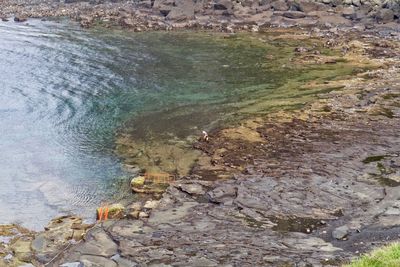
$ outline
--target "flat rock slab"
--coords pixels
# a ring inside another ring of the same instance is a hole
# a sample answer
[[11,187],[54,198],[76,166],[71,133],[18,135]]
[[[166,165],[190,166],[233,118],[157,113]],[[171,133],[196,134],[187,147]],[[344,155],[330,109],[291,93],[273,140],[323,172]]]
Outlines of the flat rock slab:
[[100,228],[96,228],[90,232],[87,236],[85,243],[80,244],[76,247],[76,251],[83,255],[96,255],[109,258],[117,253],[118,247],[117,245],[109,236],[104,230]]

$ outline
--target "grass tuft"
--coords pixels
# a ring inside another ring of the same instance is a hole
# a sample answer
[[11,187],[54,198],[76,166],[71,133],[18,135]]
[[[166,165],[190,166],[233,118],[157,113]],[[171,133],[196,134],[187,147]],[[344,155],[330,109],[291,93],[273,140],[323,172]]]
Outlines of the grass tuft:
[[359,259],[352,261],[353,262],[342,267],[396,267],[400,266],[400,243],[394,243],[375,250],[368,254],[361,256]]

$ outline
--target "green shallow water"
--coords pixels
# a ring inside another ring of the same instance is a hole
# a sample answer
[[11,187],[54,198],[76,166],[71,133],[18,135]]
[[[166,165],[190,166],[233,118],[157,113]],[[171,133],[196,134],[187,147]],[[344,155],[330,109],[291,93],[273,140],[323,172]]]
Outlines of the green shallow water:
[[[83,30],[71,23],[44,22],[32,20],[27,24],[17,24],[13,22],[0,22],[0,94],[0,148],[2,152],[0,156],[0,223],[18,222],[31,228],[39,229],[52,217],[67,213],[76,213],[93,220],[95,207],[104,202],[129,196],[128,177],[119,155],[126,154],[126,146],[119,146],[120,154],[115,154],[116,142],[122,136],[129,136],[135,148],[126,162],[142,168],[160,164],[161,158],[176,148],[183,148],[184,152],[178,151],[175,158],[170,158],[166,169],[159,167],[160,171],[173,171],[178,161],[193,160],[192,155],[186,154],[190,141],[204,130],[211,130],[249,115],[268,112],[273,109],[293,108],[303,104],[315,95],[320,89],[304,91],[298,87],[305,81],[316,79],[324,80],[352,73],[353,69],[344,62],[331,65],[300,67],[291,63],[294,48],[305,42],[278,40],[270,40],[264,35],[227,35],[204,33],[176,32],[138,33],[101,29]],[[145,153],[155,147],[160,148],[154,157]],[[321,47],[322,54],[328,52]]]

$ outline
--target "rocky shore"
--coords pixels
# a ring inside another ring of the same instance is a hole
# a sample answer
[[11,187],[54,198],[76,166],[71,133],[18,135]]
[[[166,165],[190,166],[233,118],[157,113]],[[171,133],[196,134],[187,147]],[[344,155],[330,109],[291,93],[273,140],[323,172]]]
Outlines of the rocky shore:
[[[267,31],[271,27],[312,27],[299,34],[321,38],[328,47],[339,49],[354,60],[362,56],[370,60],[374,67],[369,71],[323,82],[330,90],[299,110],[274,112],[261,116],[253,116],[229,128],[216,130],[210,134],[209,142],[196,142],[193,147],[202,154],[190,174],[152,188],[146,193],[146,177],[135,177],[132,182],[133,191],[144,192],[141,201],[122,206],[115,205],[106,210],[108,219],[89,226],[76,216],[57,217],[39,234],[15,225],[0,226],[0,266],[268,266],[339,266],[355,256],[390,241],[398,240],[400,235],[400,204],[398,199],[400,180],[400,47],[396,41],[398,34],[399,5],[394,1],[265,1],[154,1],[81,2],[77,1],[0,1],[0,14],[6,20],[14,17],[19,23],[30,17],[68,16],[78,21],[85,27],[98,25],[128,27],[137,31],[182,28],[214,29],[231,32],[238,30]],[[298,47],[298,60],[315,61],[316,53],[312,48]],[[335,64],[335,60],[324,59],[323,64]],[[382,39],[374,33],[385,33],[388,39]],[[98,218],[103,220],[104,210],[98,210]],[[317,86],[311,82],[306,87]]]
[[18,22],[25,22],[28,18],[69,17],[77,21],[84,27],[99,25],[107,27],[112,26],[118,26],[132,29],[136,31],[155,30],[168,30],[180,28],[211,29],[229,32],[244,30],[258,31],[263,28],[276,27],[320,27],[325,28],[338,27],[353,28],[360,31],[372,30],[380,32],[385,31],[392,34],[399,31],[400,3],[394,0],[322,0],[318,1],[302,0],[244,0],[240,1],[224,0],[153,0],[111,1],[93,0],[89,1],[69,0],[52,1],[48,0],[25,0],[19,1],[5,0],[0,2],[0,17],[4,20],[13,19]]

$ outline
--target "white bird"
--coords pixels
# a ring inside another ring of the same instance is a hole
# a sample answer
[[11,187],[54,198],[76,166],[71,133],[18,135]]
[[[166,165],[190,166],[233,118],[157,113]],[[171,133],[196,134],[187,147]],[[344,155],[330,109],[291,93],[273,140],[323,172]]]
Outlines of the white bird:
[[202,132],[203,136],[203,141],[209,142],[207,141],[209,141],[209,137],[207,132],[203,130]]

